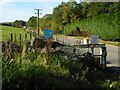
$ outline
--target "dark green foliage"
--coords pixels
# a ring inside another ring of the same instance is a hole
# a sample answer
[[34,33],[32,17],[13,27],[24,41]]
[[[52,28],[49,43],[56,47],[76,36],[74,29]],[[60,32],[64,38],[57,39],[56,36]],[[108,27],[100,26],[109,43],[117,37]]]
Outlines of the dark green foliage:
[[3,22],[5,23],[0,23],[0,25],[8,26],[12,26],[13,24],[13,22]]
[[[9,59],[4,55],[2,58],[2,69],[3,75],[2,73],[3,83],[3,87],[2,85],[3,90],[17,90],[15,89],[22,90],[38,90],[47,88],[50,89],[54,89],[61,88],[61,89],[65,88],[69,88],[75,90],[81,88],[98,88],[111,90],[114,89],[119,90],[120,88],[120,83],[119,78],[116,74],[115,76],[112,72],[114,71],[109,72],[104,70],[98,70],[94,71],[94,69],[92,69],[81,63],[76,62],[69,59],[65,59],[60,57],[59,58],[55,56],[51,57],[49,57],[49,63],[48,65],[44,65],[42,64],[46,58],[44,55],[39,56],[33,52],[33,55],[37,55],[37,56],[36,60],[34,57],[34,61],[30,61],[23,59],[23,63],[21,64],[17,61],[21,58],[17,57],[14,59]],[[25,62],[27,63],[24,63]]]
[[27,21],[27,27],[29,27],[33,29],[33,30],[37,29],[37,17],[31,16],[33,17],[29,17],[31,18]]
[[[100,38],[106,40],[113,40],[120,39],[119,36],[120,36],[120,32],[118,31],[120,26],[119,20],[118,20],[120,13],[114,13],[116,14],[101,15],[86,19],[82,20],[78,22],[69,24],[67,25],[65,30],[67,35],[71,34],[71,32],[76,30],[76,26],[80,26],[78,27],[82,30],[80,31],[86,31],[94,35],[99,35]],[[68,30],[69,28],[69,32]]]
[[45,26],[48,26],[48,29],[51,29],[51,18],[52,18],[51,14],[47,14],[42,18],[40,20],[41,24],[40,24],[42,29],[45,29]]
[[21,20],[17,20],[15,21],[14,21],[12,26],[18,27],[19,28],[25,26],[26,26],[26,22]]
[[88,3],[84,2],[80,3],[72,2],[62,2],[62,3],[53,9],[53,14],[49,17],[45,19],[44,20],[43,18],[41,23],[43,28],[46,25],[50,26],[50,29],[54,30],[55,33],[57,33],[61,34],[57,31],[62,31],[62,34],[71,35],[72,31],[77,29],[75,28],[78,27],[82,30],[80,31],[88,31],[89,33],[99,35],[101,39],[108,40],[119,40],[119,37],[118,37],[120,34],[118,33],[118,29],[120,25],[118,18],[119,18],[120,14],[120,3],[118,2],[90,2]]
[[[25,88],[25,90],[32,89],[48,88],[52,87],[51,82],[50,84],[51,80],[49,79],[52,79],[51,76],[50,72],[49,72],[42,67],[34,65],[28,65],[28,67],[23,67],[23,66],[17,69],[16,67],[14,70],[15,74],[14,72],[11,76],[12,78],[9,79],[9,82],[5,82],[5,80],[3,80],[4,84],[3,82],[3,88],[4,90],[9,89],[15,90],[18,89],[24,90]],[[7,72],[8,74],[8,71]]]
[[[52,68],[52,70],[46,69],[44,66],[39,65],[35,64],[32,62],[28,64],[19,65],[21,64],[15,62],[13,63],[9,63],[11,62],[10,60],[8,61],[9,60],[6,61],[4,56],[3,60],[4,58],[3,65],[3,90],[14,90],[18,89],[23,90],[32,90],[36,89],[39,90],[43,88],[47,88],[51,89],[58,88],[70,88],[70,85],[72,85],[72,83],[71,79],[70,79],[66,77],[59,76],[54,73],[52,72],[54,71],[51,71],[56,68]],[[59,66],[58,70],[60,68]],[[53,67],[52,65],[51,67]]]
[[36,60],[37,58],[37,54],[32,51],[30,52],[28,52],[26,56],[26,59],[32,61]]

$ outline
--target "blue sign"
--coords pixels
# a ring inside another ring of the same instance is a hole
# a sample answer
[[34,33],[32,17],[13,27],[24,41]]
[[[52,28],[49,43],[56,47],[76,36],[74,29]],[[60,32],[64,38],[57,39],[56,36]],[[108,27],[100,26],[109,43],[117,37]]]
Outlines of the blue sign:
[[51,38],[52,38],[53,34],[53,30],[44,30],[44,39]]

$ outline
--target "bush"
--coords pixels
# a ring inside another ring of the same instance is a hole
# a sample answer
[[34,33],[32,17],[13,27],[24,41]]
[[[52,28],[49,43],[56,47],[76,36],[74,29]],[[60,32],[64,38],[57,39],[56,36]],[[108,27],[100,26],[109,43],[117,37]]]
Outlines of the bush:
[[[120,40],[119,35],[120,37],[120,32],[118,31],[119,29],[119,24],[120,26],[119,19],[118,21],[119,15],[120,13],[114,13],[116,14],[101,15],[89,18],[73,23],[67,24],[65,28],[66,35],[72,34],[71,33],[71,32],[76,30],[76,26],[80,28],[81,31],[85,31],[94,35],[99,35],[100,38],[106,40]],[[81,34],[80,36],[82,36]]]
[[114,89],[119,90],[120,88],[120,81],[116,80],[118,79],[113,80],[112,79],[114,79],[113,76],[115,77],[117,76],[113,75],[112,78],[105,81],[106,75],[108,78],[109,74],[105,73],[98,73],[101,71],[96,71],[96,72],[85,65],[82,64],[74,61],[73,60],[65,59],[60,57],[54,56],[48,58],[49,62],[49,64],[47,64],[45,63],[46,59],[45,55],[38,56],[34,51],[32,54],[38,57],[35,57],[33,62],[32,60],[34,59],[28,60],[24,59],[21,61],[23,62],[22,64],[18,62],[20,59],[20,57],[16,57],[15,59],[9,59],[5,56],[2,57],[3,62],[2,67],[3,77],[3,90],[14,90],[18,89],[23,90],[30,90],[28,89],[35,90],[39,90],[45,88],[53,89],[60,88],[70,88],[74,89],[79,88],[104,88],[109,90],[110,88],[111,90]]
[[106,89],[107,90],[119,90],[120,88],[120,80],[118,81],[105,80],[107,81],[103,82],[102,87]]

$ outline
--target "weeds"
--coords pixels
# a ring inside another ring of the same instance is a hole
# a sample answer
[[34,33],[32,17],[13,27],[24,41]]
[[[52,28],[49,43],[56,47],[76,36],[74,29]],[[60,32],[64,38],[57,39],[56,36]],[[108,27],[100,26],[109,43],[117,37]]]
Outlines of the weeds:
[[[94,72],[93,69],[92,69],[81,63],[79,63],[70,59],[65,59],[62,57],[55,56],[53,55],[49,55],[52,54],[48,52],[46,53],[40,54],[36,51],[26,52],[26,46],[24,46],[22,50],[22,55],[21,53],[22,59],[19,54],[20,53],[17,53],[15,54],[13,59],[9,58],[7,58],[7,55],[3,55],[2,60],[3,61],[2,68],[3,76],[2,74],[3,82],[3,90],[13,90],[17,89],[24,90],[30,90],[28,89],[35,90],[39,90],[45,88],[53,89],[60,88],[73,88],[71,89],[80,88],[92,88],[90,87],[99,88],[114,88],[117,90],[119,90],[120,87],[118,78],[114,76],[115,77],[114,81],[111,77],[111,79],[108,79],[112,82],[107,82],[107,81],[100,79],[102,78],[100,77],[105,78],[105,75],[110,75],[106,73],[98,73],[101,71],[98,71]],[[21,63],[20,64],[20,59],[23,62]],[[49,48],[48,49],[49,51]]]

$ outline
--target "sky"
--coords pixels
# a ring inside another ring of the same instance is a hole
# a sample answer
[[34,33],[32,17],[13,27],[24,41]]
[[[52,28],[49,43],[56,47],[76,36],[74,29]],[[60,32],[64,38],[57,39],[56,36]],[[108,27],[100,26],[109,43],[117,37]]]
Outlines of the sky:
[[[53,12],[53,8],[57,6],[62,2],[60,1],[64,1],[65,2],[69,0],[0,0],[0,22],[14,22],[16,20],[23,20],[27,22],[28,21],[30,17],[35,16],[36,16],[38,15],[34,13],[37,13],[37,11],[33,9],[43,9],[39,12],[43,14],[41,15],[40,16],[41,19],[45,14],[52,14]],[[79,0],[75,0],[79,3],[81,1]]]

